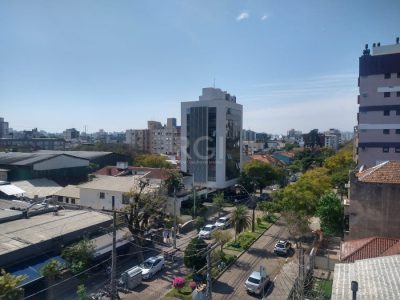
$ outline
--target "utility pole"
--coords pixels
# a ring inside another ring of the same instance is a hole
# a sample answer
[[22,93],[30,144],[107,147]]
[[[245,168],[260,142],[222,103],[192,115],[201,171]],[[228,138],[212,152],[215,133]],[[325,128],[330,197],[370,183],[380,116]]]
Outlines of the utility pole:
[[110,299],[113,300],[119,299],[116,288],[116,219],[115,202],[115,198],[116,197],[112,196],[112,201],[113,221],[113,228],[112,249],[112,260],[111,281],[111,295]]
[[196,218],[196,192],[194,182],[195,184],[194,175],[193,173],[192,176],[192,180],[193,196],[193,210],[194,218]]
[[176,249],[176,236],[177,230],[176,225],[177,227],[176,220],[177,222],[176,218],[177,220],[176,213],[176,189],[174,186],[174,227],[173,225],[174,230],[172,234],[173,234],[173,248]]
[[211,251],[213,250],[209,249],[211,250],[207,251],[206,257],[207,265],[207,300],[212,300],[212,284],[211,267]]
[[299,299],[304,300],[304,276],[305,278],[304,269],[304,249],[301,247],[299,250],[299,273],[298,277],[299,287]]

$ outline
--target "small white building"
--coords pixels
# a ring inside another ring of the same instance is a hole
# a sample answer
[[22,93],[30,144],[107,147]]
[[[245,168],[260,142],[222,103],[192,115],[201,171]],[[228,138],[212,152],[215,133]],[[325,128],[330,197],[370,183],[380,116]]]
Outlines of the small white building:
[[[112,200],[114,197],[115,205],[115,209],[120,209],[129,203],[129,197],[125,196],[125,193],[132,191],[139,191],[139,183],[142,176],[138,175],[119,177],[108,176],[104,176],[79,186],[80,190],[80,205],[93,208],[94,209],[112,209]],[[150,183],[143,191],[143,193],[147,193],[152,192],[159,188],[159,184]]]

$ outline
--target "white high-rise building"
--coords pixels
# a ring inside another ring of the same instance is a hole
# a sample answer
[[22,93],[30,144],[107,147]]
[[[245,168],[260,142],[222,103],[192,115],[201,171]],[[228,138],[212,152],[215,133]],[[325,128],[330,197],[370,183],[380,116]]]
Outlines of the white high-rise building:
[[203,88],[199,101],[181,102],[181,170],[193,174],[196,185],[212,188],[224,188],[235,184],[240,175],[240,171],[242,162],[242,131],[243,109],[242,105],[236,103],[236,97],[231,95],[224,91],[214,88]]

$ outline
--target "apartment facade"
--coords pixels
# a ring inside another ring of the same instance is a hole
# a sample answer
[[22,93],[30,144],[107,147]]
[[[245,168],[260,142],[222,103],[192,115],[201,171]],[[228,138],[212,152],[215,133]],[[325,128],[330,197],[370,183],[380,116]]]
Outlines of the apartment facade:
[[150,143],[149,140],[149,130],[147,129],[129,129],[131,130],[126,130],[125,143],[129,145],[132,148],[141,151],[145,152],[149,152]]
[[9,130],[9,123],[4,121],[4,118],[1,117],[0,120],[0,138],[6,138],[8,136]]
[[359,89],[360,93],[358,97],[359,110],[358,114],[357,143],[356,153],[358,166],[372,167],[384,161],[393,160],[400,160],[400,49],[399,38],[397,38],[396,44],[381,46],[380,43],[373,44],[372,50],[372,54],[367,44],[362,56],[359,59]]
[[181,118],[182,122],[181,135],[181,170],[193,174],[196,185],[212,188],[224,188],[235,184],[239,177],[242,161],[242,128],[243,110],[242,105],[236,103],[236,97],[220,89],[214,88],[203,88],[199,101],[181,102]]

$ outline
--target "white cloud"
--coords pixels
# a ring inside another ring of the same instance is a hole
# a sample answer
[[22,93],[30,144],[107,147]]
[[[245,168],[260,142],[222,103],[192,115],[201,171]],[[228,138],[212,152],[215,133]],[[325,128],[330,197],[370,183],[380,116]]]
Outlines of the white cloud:
[[250,17],[250,14],[248,12],[244,11],[242,12],[238,15],[236,19],[237,21],[241,21]]
[[269,16],[266,14],[265,14],[261,17],[261,21],[263,21],[267,20]]

